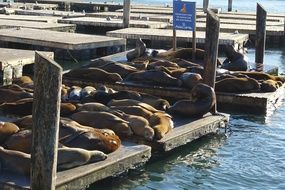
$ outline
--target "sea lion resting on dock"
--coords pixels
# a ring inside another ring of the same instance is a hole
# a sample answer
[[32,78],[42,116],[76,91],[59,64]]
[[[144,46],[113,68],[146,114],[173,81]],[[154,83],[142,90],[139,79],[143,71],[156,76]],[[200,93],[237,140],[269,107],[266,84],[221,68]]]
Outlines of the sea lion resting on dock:
[[16,125],[12,123],[8,122],[4,122],[0,121],[0,144],[1,146],[3,142],[4,143],[7,138],[8,138],[12,135],[18,132],[19,131],[19,127]]
[[250,78],[226,78],[215,83],[215,90],[219,92],[239,93],[256,92],[260,90],[260,86],[257,80]]
[[137,39],[136,44],[136,45],[135,49],[134,49],[127,53],[126,58],[127,56],[128,61],[131,61],[136,58],[140,57],[145,54],[146,50],[146,45],[141,39],[142,38]]
[[147,119],[148,120],[149,120],[153,113],[150,111],[146,109],[141,107],[142,106],[111,106],[111,109],[118,110],[119,110],[127,114],[140,116]]
[[236,75],[241,75],[239,74],[245,75],[256,80],[270,80],[279,81],[283,83],[285,82],[285,77],[283,76],[276,76],[261,72],[251,72],[241,71],[237,71],[239,72],[234,72],[231,74]]
[[99,68],[111,73],[116,73],[120,75],[120,76],[124,78],[125,77],[129,74],[135,72],[139,71],[138,70],[138,69],[132,66],[121,63],[109,63],[100,67]]
[[131,129],[128,125],[128,122],[110,113],[106,112],[92,112],[82,111],[80,112],[75,113],[70,117],[74,120],[83,125],[91,126],[92,127],[102,129],[107,128],[112,130],[118,135],[122,137],[130,136],[134,134],[133,133]]
[[21,91],[17,91],[9,89],[0,88],[0,95],[1,99],[0,100],[0,104],[8,102],[13,102],[17,101],[21,99],[27,98],[31,98],[34,96],[30,93]]
[[122,106],[139,106],[149,111],[155,113],[153,112],[158,112],[160,111],[156,109],[150,105],[136,100],[130,99],[122,99],[120,100],[112,100],[106,104],[110,107],[115,106],[115,107]]
[[174,128],[174,124],[172,120],[172,117],[168,114],[160,112],[157,112],[152,115],[150,119],[150,124],[154,130],[155,131],[155,135],[156,139],[160,140],[161,139],[171,130]]
[[226,45],[225,48],[225,53],[227,58],[226,58],[221,66],[221,68],[226,69],[230,71],[246,71],[247,69],[247,59],[244,54],[241,53],[236,51],[235,50],[233,45]]
[[282,82],[281,81],[277,81],[269,79],[270,80],[266,80],[261,83],[261,91],[264,92],[275,92],[278,88],[282,86]]
[[186,116],[201,116],[205,114],[211,110],[216,103],[216,96],[213,88],[205,84],[199,83],[191,90],[191,94],[192,100],[183,100],[177,101],[174,105],[170,107],[168,111],[171,113],[180,114]]
[[119,74],[115,73],[110,73],[102,69],[96,68],[77,68],[79,69],[74,69],[64,75],[64,76],[74,78],[85,79],[94,81],[99,82],[118,82],[123,80]]
[[188,72],[187,72],[183,74],[182,74],[180,78],[180,79],[183,83],[183,85],[182,86],[186,88],[192,89],[192,88],[203,80],[200,74]]
[[19,131],[19,132],[12,135],[6,140],[3,146],[8,149],[11,150],[22,151],[20,152],[28,153],[28,155],[31,151],[32,137],[32,131],[30,130],[22,130],[24,131]]
[[95,102],[89,102],[91,103],[80,104],[76,105],[78,106],[78,109],[76,110],[81,111],[100,111],[98,112],[103,111],[108,111],[111,109],[103,104]]

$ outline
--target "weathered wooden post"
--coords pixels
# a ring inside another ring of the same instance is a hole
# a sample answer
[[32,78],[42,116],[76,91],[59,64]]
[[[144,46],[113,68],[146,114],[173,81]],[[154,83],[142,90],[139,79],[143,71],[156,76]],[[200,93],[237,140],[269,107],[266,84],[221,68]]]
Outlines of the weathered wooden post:
[[259,71],[263,71],[264,55],[265,48],[266,32],[266,21],[267,13],[263,7],[258,3],[257,4],[256,23],[256,34],[255,47],[256,51],[255,56],[256,70]]
[[203,9],[204,13],[206,13],[208,8],[209,2],[209,0],[203,0]]
[[33,115],[33,136],[32,140],[31,169],[31,190],[54,190],[55,188],[56,171],[57,161],[58,133],[59,129],[60,107],[61,88],[62,80],[62,68],[55,62],[49,59],[43,54],[36,52],[35,63],[34,86]]
[[177,45],[177,39],[176,34],[176,30],[173,26],[173,51],[176,51]]
[[[203,82],[208,85],[214,88],[215,88],[216,70],[218,54],[219,35],[220,27],[220,22],[218,17],[212,11],[208,9],[206,23],[206,33],[205,50],[204,65],[204,69]],[[214,106],[212,109],[211,113],[216,113],[217,109],[217,105],[216,102]]]
[[232,1],[234,0],[228,0],[228,12],[231,12],[232,10]]
[[130,0],[124,0],[123,9],[123,26],[124,28],[128,28],[129,27],[130,19],[130,13],[131,5]]

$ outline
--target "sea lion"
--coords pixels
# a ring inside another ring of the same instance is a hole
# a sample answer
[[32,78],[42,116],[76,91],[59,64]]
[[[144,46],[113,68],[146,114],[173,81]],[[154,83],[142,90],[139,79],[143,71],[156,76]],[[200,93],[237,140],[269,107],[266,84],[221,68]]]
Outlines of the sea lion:
[[129,74],[135,72],[139,71],[135,67],[121,63],[109,63],[107,64],[100,67],[98,67],[108,72],[113,73],[117,73],[122,77],[124,78],[125,77]]
[[22,175],[29,176],[30,174],[30,167],[31,159],[30,155],[19,151],[9,150],[5,149],[2,147],[0,147],[0,162],[3,170]]
[[171,113],[180,114],[186,116],[201,116],[205,114],[210,111],[213,106],[215,105],[216,101],[216,96],[213,88],[205,84],[201,83],[199,83],[191,90],[191,94],[192,100],[188,100],[186,99],[178,101],[167,110]]
[[79,69],[74,69],[63,75],[66,77],[76,78],[90,80],[98,82],[118,82],[123,80],[121,76],[119,74],[115,73],[110,73],[102,69],[96,68],[77,68]]
[[275,92],[281,85],[282,87],[282,83],[281,81],[277,81],[269,79],[270,80],[263,81],[261,84],[261,91],[264,92]]
[[1,89],[0,87],[0,95],[1,99],[0,100],[0,104],[9,102],[13,102],[17,101],[21,99],[28,98],[32,98],[33,96],[32,94],[27,92],[17,91],[9,89]]
[[74,120],[83,125],[91,126],[92,127],[101,129],[106,128],[113,130],[116,134],[123,137],[130,136],[133,134],[132,129],[128,126],[128,122],[110,113],[106,112],[92,112],[82,111],[80,112],[75,113],[70,117]]
[[22,130],[24,131],[19,131],[19,132],[12,135],[7,139],[3,145],[6,149],[19,151],[24,152],[29,154],[31,151],[32,131],[30,130]]
[[220,81],[224,79],[232,78],[236,78],[238,77],[230,74],[220,74],[222,75],[217,75],[216,78],[216,82]]
[[164,111],[168,109],[170,106],[169,102],[165,99],[156,97],[148,94],[141,93],[141,97],[143,97],[139,100],[142,102],[150,105],[156,109]]
[[77,108],[74,104],[70,103],[61,103],[60,106],[60,115],[65,117],[70,115],[74,113],[75,112]]
[[12,122],[15,124],[19,127],[25,129],[32,129],[33,122],[32,117],[32,115],[28,115],[23,117],[22,117],[18,119],[17,119],[14,121]]
[[109,112],[129,122],[129,126],[130,126],[135,135],[140,136],[144,138],[149,141],[153,141],[152,140],[154,137],[154,131],[150,126],[148,120],[140,116],[126,114],[122,112],[114,110],[112,110]]
[[129,74],[125,79],[125,81],[138,81],[144,83],[149,83],[158,85],[169,86],[174,86],[179,87],[182,85],[182,81],[178,79],[173,77],[165,72],[161,71],[153,70],[148,70],[146,71],[141,71]]
[[99,59],[92,60],[85,66],[83,66],[87,68],[90,67],[99,67],[105,65],[109,63],[113,63],[115,62],[111,60],[107,60],[102,58],[97,58]]
[[82,88],[78,86],[73,86],[69,89],[68,94],[68,100],[71,101],[77,101],[81,100],[81,92]]
[[18,132],[19,131],[19,127],[16,125],[12,123],[8,122],[4,122],[0,121],[0,145],[2,145],[7,139],[8,138],[12,135]]
[[107,155],[100,151],[95,150],[93,151],[89,151],[84,149],[78,148],[73,148],[65,147],[63,148],[58,148],[58,153],[57,166],[58,170],[64,170],[80,166],[88,163],[92,163],[104,160],[107,158]]
[[260,72],[252,72],[238,71],[240,72],[235,72],[231,74],[242,74],[254,79],[259,80],[268,80],[270,79],[276,81],[281,81],[283,84],[285,81],[285,77],[283,76],[274,76],[266,73]]
[[94,94],[96,90],[97,89],[91,86],[87,86],[83,88],[82,89],[80,92],[81,99],[87,96],[90,96]]
[[143,42],[141,38],[140,38],[136,40],[136,45],[135,49],[132,50],[127,53],[126,56],[128,61],[131,61],[136,58],[140,57],[145,54],[146,50],[146,44]]
[[33,98],[25,98],[14,102],[10,102],[4,103],[1,105],[0,104],[0,109],[1,109],[3,113],[7,114],[11,114],[16,115],[23,116],[32,114],[33,100]]
[[233,45],[226,45],[225,48],[225,53],[227,58],[224,61],[221,66],[221,68],[226,69],[232,71],[246,71],[247,69],[247,59],[244,54],[240,53],[235,50]]
[[180,78],[180,79],[183,83],[183,85],[182,86],[186,88],[192,89],[193,87],[199,83],[201,83],[203,79],[202,78],[200,74],[188,72],[186,72],[182,74]]
[[184,59],[178,58],[174,59],[176,60],[172,60],[176,63],[177,63],[178,66],[181,67],[185,68],[190,67],[194,67],[201,66],[199,64],[195,63],[192,62]]
[[154,130],[155,131],[155,135],[156,139],[160,140],[161,139],[174,127],[174,122],[173,124],[172,118],[169,114],[158,112],[152,115],[150,119],[150,124]]
[[[192,60],[192,48],[182,48],[175,51],[172,50],[158,54],[158,57],[161,57],[166,58],[170,60],[176,60],[174,59],[178,58],[190,61]],[[195,58],[200,60],[204,60],[205,52],[204,50],[200,49],[196,49],[196,51]]]
[[226,78],[215,83],[215,90],[219,92],[223,92],[238,93],[256,92],[256,91],[260,90],[260,86],[257,80],[250,78]]
[[142,106],[112,106],[111,108],[115,110],[119,110],[127,114],[133,115],[140,116],[147,119],[148,121],[153,113],[150,111],[146,109],[141,107]]
[[89,102],[91,103],[79,104],[78,107],[78,111],[100,111],[98,112],[103,111],[108,111],[111,109],[103,104],[94,102]]
[[110,107],[112,107],[116,106],[114,107],[127,106],[139,106],[151,112],[156,113],[154,112],[158,112],[160,111],[156,109],[150,105],[136,100],[130,99],[126,99],[116,100],[115,99],[111,100],[107,105]]
[[21,85],[25,84],[29,84],[33,83],[33,79],[32,81],[31,77],[27,76],[21,76],[21,77],[13,79],[13,83],[16,84]]
[[149,63],[147,67],[147,69],[154,69],[156,67],[163,66],[167,68],[170,67],[175,68],[179,68],[178,64],[175,63],[167,60],[157,60],[157,61]]

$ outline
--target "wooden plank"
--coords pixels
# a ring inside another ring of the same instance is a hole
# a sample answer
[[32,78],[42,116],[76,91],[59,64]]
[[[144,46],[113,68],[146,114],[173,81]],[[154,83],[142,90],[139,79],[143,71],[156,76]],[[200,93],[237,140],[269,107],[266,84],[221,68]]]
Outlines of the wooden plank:
[[102,36],[71,33],[66,33],[46,30],[42,36],[42,30],[22,28],[21,30],[15,29],[6,29],[0,30],[0,39],[1,41],[18,43],[34,45],[46,47],[65,49],[72,50],[76,50],[89,49],[103,47],[120,46],[124,46],[126,42],[125,39],[119,38],[115,38]]
[[0,19],[9,20],[14,20],[25,21],[40,22],[53,23],[57,23],[57,20],[61,18],[62,17],[48,16],[35,16],[19,15],[2,15],[1,13],[0,18]]
[[[163,9],[157,10],[156,8],[150,9],[152,8],[148,9],[132,8],[131,11],[131,13],[137,13],[152,14],[160,14],[171,15],[173,14],[173,10],[171,9]],[[115,12],[123,12],[123,9],[120,9]]]
[[[75,18],[59,19],[58,22],[63,23],[74,24],[82,26],[89,26],[104,27],[123,28],[124,28],[123,20],[121,19],[112,18],[109,20],[105,19],[107,18],[93,17],[78,17],[80,18]],[[167,24],[169,23],[152,21],[138,20],[131,20],[129,24],[130,27],[141,28],[155,28],[153,29],[160,28],[165,28],[169,25]]]
[[62,69],[55,61],[51,60],[43,54],[36,52],[34,74],[34,82],[33,109],[32,116],[33,114],[32,139],[31,164],[31,189],[53,190],[55,189],[56,179],[57,157],[58,140],[59,132],[60,108],[61,97],[62,75]]
[[52,16],[69,17],[84,17],[85,15],[85,13],[79,12],[64,11],[52,10],[15,10],[16,14],[21,15],[28,15],[45,16]]
[[44,30],[63,31],[75,31],[75,29],[76,25],[72,24],[66,24],[52,23],[48,23],[40,22],[42,23],[37,22],[25,21],[14,20],[10,20],[0,19],[0,29],[14,28],[19,27],[25,28],[40,29]]
[[[157,40],[158,41],[172,41],[173,34],[173,30],[171,29],[157,29],[135,28],[126,28],[128,29],[123,29],[112,31],[107,32],[107,36],[124,38],[129,39],[139,39],[137,38],[147,39],[153,41]],[[242,44],[248,40],[248,34],[242,34],[224,33],[220,33],[219,40],[219,45],[231,44],[232,45],[238,44]],[[184,42],[192,42],[192,33],[189,31],[182,31],[180,30],[176,32],[177,34],[177,41]],[[204,44],[205,42],[205,32],[196,31],[196,40],[197,44]]]
[[131,5],[131,1],[129,0],[124,0],[123,5],[123,28],[129,28],[130,24],[130,15]]
[[47,4],[35,3],[37,4],[33,3],[28,3],[24,2],[26,3],[12,2],[1,2],[0,5],[0,7],[6,7],[18,9],[57,9],[58,7],[58,5],[54,4]]
[[[91,184],[97,181],[108,177],[115,176],[130,169],[134,169],[135,168],[143,165],[150,158],[151,154],[151,149],[149,146],[141,145],[137,145],[133,143],[123,142],[123,145],[119,149],[112,153],[108,155],[108,158],[106,160],[78,167],[64,171],[58,172],[57,174],[56,189],[82,189]],[[30,189],[30,181],[28,177],[22,176],[17,175],[9,173],[0,173],[0,188],[2,189],[6,188],[11,189]]]
[[[32,64],[35,62],[35,51],[29,50],[10,49],[6,48],[0,48],[0,70],[3,70],[5,67],[10,66],[14,67],[18,65],[25,66],[23,65]],[[41,52],[43,53],[51,59],[55,58],[54,57],[54,53],[52,52]]]

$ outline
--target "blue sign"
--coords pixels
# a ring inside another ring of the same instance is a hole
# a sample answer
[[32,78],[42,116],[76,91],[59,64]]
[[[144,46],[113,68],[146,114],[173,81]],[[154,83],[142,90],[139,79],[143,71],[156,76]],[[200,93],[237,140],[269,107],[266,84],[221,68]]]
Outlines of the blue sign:
[[195,17],[196,11],[196,2],[191,2],[176,0],[174,0],[173,3],[173,28],[179,30],[189,30],[194,31],[195,27],[195,21],[196,15]]

